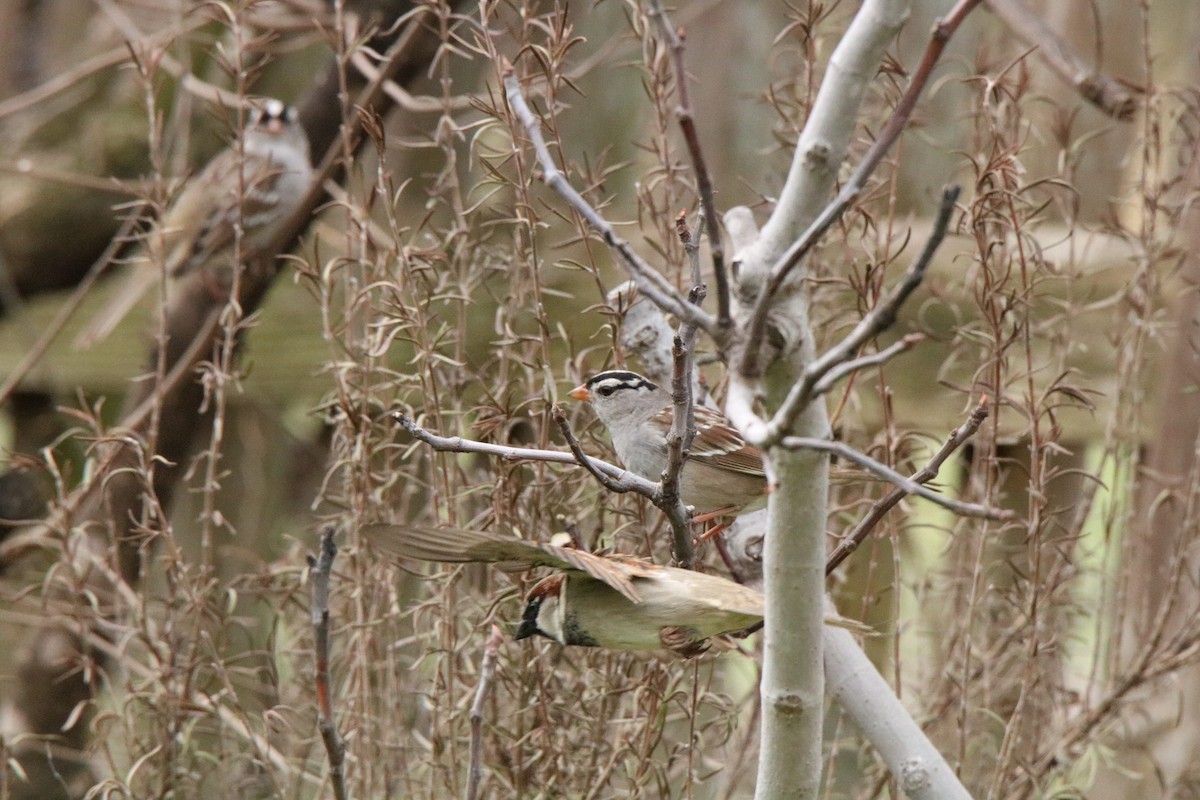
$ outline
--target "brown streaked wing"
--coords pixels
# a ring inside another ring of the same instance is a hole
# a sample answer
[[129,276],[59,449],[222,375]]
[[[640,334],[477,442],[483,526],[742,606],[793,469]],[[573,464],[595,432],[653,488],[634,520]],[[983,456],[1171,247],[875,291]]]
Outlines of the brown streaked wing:
[[504,562],[532,567],[537,566],[579,570],[607,584],[633,602],[641,602],[641,598],[634,588],[632,580],[656,569],[651,565],[614,560],[580,550],[532,542],[482,531],[458,528],[415,525],[373,524],[361,526],[360,531],[369,542],[380,550],[394,556],[447,563]]
[[[168,224],[179,218],[195,226],[195,231],[184,233],[169,260],[168,267],[171,275],[178,276],[197,265],[204,264],[215,255],[234,244],[239,217],[245,231],[250,232],[263,226],[263,220],[274,218],[271,212],[278,202],[276,187],[281,170],[269,161],[258,165],[247,162],[244,173],[239,213],[236,153],[228,149],[218,155],[201,174],[189,184],[199,196],[194,200],[185,192],[164,222]],[[204,185],[219,187],[224,194],[205,215],[189,208],[185,213],[184,208],[195,203],[209,203]]]
[[715,609],[747,615],[761,617],[764,612],[764,598],[761,592],[742,585],[723,577],[690,570],[669,567],[663,568],[666,577],[679,586],[687,588],[686,595]]
[[[757,477],[765,477],[761,452],[747,443],[738,431],[718,412],[703,406],[696,406],[694,413],[696,434],[689,452],[689,459],[707,462],[721,468]],[[668,430],[673,416],[672,408],[668,407],[657,415],[656,420]]]

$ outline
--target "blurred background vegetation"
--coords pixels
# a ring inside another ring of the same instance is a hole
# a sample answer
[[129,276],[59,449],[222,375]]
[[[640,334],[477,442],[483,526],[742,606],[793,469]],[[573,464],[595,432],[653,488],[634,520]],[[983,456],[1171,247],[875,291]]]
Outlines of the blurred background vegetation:
[[[529,150],[514,139],[499,87],[500,54],[518,64],[571,181],[674,282],[685,281],[674,216],[697,206],[692,175],[675,123],[668,61],[637,2],[434,4],[416,18],[437,54],[389,89],[395,104],[287,258],[264,303],[249,318],[235,372],[214,365],[220,413],[195,421],[201,454],[186,462],[166,519],[143,518],[141,574],[113,615],[78,592],[71,603],[52,590],[82,580],[68,559],[80,520],[55,514],[79,488],[106,481],[96,455],[117,439],[122,400],[145,372],[160,313],[150,301],[94,349],[72,344],[117,281],[99,280],[29,371],[16,372],[119,228],[119,205],[167,189],[227,143],[225,118],[154,58],[166,56],[206,84],[237,90],[224,65],[240,47],[254,67],[243,88],[300,104],[333,63],[344,76],[376,57],[360,43],[412,7],[406,3],[13,0],[0,5],[0,377],[19,376],[7,395],[0,514],[11,520],[56,519],[40,547],[5,551],[0,666],[5,698],[27,692],[28,637],[51,618],[88,630],[101,657],[80,659],[77,673],[103,687],[70,721],[88,733],[79,776],[64,773],[47,783],[70,797],[98,781],[108,796],[319,796],[328,778],[316,727],[304,559],[320,522],[337,524],[342,548],[333,585],[335,709],[349,748],[352,796],[445,797],[464,793],[469,708],[487,626],[515,620],[523,581],[474,568],[435,570],[429,582],[360,548],[354,526],[368,520],[465,523],[542,538],[565,528],[584,541],[665,557],[667,537],[657,511],[631,498],[606,495],[578,470],[432,453],[397,432],[386,411],[410,408],[434,432],[512,444],[561,448],[548,408],[584,376],[626,361],[608,291],[624,279],[603,244],[538,181]],[[833,581],[842,610],[879,630],[864,646],[977,796],[1200,797],[1200,773],[1188,757],[1200,736],[1195,609],[1195,276],[1199,17],[1192,2],[1035,2],[1042,22],[1139,97],[1133,117],[1119,122],[1084,100],[987,9],[976,10],[952,42],[910,128],[868,192],[812,256],[808,283],[819,344],[837,341],[913,258],[945,183],[966,186],[952,235],[890,336],[926,332],[922,346],[829,396],[838,437],[911,472],[986,392],[995,413],[940,486],[1017,510],[1015,524],[950,519],[917,501],[894,515]],[[505,643],[487,716],[484,797],[742,797],[752,788],[757,715],[755,638],[694,661],[580,651],[539,642]],[[831,52],[858,4],[685,1],[671,12],[684,28],[698,125],[722,210],[746,204],[765,219]],[[886,119],[946,3],[919,0],[865,106],[850,166]],[[862,737],[835,714],[829,717],[829,797],[894,795]],[[8,719],[3,796],[32,797],[22,778],[48,745]],[[860,518],[882,486],[838,486],[830,541]],[[589,452],[610,452],[588,412],[568,407]],[[723,367],[709,363],[703,373],[719,396]]]

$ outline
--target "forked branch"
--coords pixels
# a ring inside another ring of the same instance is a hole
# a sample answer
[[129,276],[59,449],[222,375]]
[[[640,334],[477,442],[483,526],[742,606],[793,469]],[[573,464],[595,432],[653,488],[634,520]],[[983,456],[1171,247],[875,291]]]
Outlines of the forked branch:
[[869,178],[904,130],[928,81],[947,43],[964,19],[983,0],[960,0],[947,15],[936,22],[921,61],[906,91],[875,142],[836,197],[776,262],[758,294],[752,311],[746,323],[746,340],[739,366],[742,376],[753,378],[761,374],[764,364],[760,364],[768,314],[772,302],[794,269],[854,202],[865,188]]
[[933,230],[922,251],[896,286],[868,312],[853,330],[841,341],[805,367],[802,377],[792,388],[772,419],[759,430],[747,431],[748,439],[759,448],[770,447],[781,439],[790,429],[796,418],[813,399],[831,388],[837,380],[857,370],[883,361],[910,348],[919,340],[908,337],[879,353],[856,360],[852,356],[870,340],[889,328],[893,324],[902,305],[922,282],[929,264],[948,231],[950,219],[961,190],[957,185],[944,190]]

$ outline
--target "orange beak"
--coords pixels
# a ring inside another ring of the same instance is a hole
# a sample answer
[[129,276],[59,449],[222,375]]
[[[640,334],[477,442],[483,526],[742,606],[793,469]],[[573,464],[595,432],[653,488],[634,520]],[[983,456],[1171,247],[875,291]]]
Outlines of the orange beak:
[[583,384],[568,392],[568,396],[581,401],[588,401],[592,398],[585,384]]

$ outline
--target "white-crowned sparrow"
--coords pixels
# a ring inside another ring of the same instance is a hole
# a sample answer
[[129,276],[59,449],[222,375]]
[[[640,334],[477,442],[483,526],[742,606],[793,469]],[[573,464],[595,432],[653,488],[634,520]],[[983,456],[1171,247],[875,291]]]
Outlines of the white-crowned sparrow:
[[762,621],[764,597],[758,592],[721,577],[654,564],[627,556],[601,556],[571,548],[538,543],[474,530],[401,525],[371,524],[360,529],[369,543],[392,556],[450,563],[499,562],[506,568],[525,569],[541,565],[559,570],[531,587],[516,638],[542,635],[562,644],[629,650],[668,649],[689,657],[703,651],[710,637],[746,629]]
[[[745,442],[741,435],[723,415],[706,407],[696,406],[694,414],[696,433],[680,477],[680,493],[684,503],[693,506],[698,518],[710,518],[725,514],[737,514],[765,507],[767,487],[761,452]],[[569,393],[570,397],[590,403],[599,419],[609,431],[617,455],[626,469],[649,480],[659,481],[667,461],[667,438],[674,414],[670,394],[639,374],[622,370],[610,370],[595,375]]]
[[[711,637],[755,627],[764,617],[764,598],[760,592],[721,577],[689,570],[659,566],[631,556],[616,555],[602,556],[572,548],[540,543],[468,529],[414,525],[368,524],[359,530],[371,545],[391,556],[447,563],[496,563],[498,567],[511,572],[542,566],[558,570],[531,587],[515,638],[521,639],[540,634],[561,644],[627,650],[669,650],[689,658],[706,650]],[[863,624],[827,613],[824,623],[862,633],[873,632]]]
[[[174,279],[198,269],[213,270],[213,283],[226,282],[233,271],[238,226],[241,230],[240,254],[244,262],[253,258],[274,236],[301,201],[313,174],[307,137],[293,108],[271,98],[251,111],[239,148],[233,145],[217,154],[200,173],[192,177],[146,238],[147,245],[113,299],[76,339],[76,346],[87,347],[105,338],[159,278],[158,260],[164,261],[166,274]],[[149,251],[161,252],[161,256],[152,259]]]

